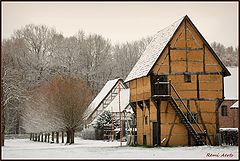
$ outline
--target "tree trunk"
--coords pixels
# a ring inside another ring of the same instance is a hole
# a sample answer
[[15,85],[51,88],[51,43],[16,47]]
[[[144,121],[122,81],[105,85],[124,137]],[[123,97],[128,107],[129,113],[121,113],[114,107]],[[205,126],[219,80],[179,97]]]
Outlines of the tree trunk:
[[40,142],[40,132],[38,135],[38,140],[36,141]]
[[32,133],[30,133],[30,140],[32,140]]
[[35,133],[35,140],[33,141],[37,141],[37,133]]
[[56,143],[59,143],[59,132],[56,132]]
[[52,142],[54,142],[54,132],[52,132]]
[[66,143],[70,143],[70,133],[68,129],[66,133],[67,133],[67,139]]
[[45,142],[47,142],[47,133],[45,133],[44,143]]
[[74,131],[75,133],[74,129],[70,129],[70,144],[74,144]]
[[43,135],[45,134],[41,133],[41,142],[43,142]]
[[49,144],[50,140],[50,133],[48,133],[47,136],[47,141]]
[[62,131],[62,143],[64,143],[64,131]]
[[2,109],[1,107],[1,119],[2,117],[1,122],[1,146],[4,146],[4,139],[5,125],[5,119],[4,114],[3,107],[1,104]]
[[33,141],[35,141],[35,133],[31,134],[33,135]]

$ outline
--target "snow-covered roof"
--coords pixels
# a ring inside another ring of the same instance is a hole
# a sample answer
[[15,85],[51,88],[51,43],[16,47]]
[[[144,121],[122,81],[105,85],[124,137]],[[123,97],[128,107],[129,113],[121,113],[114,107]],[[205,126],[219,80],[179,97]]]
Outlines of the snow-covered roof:
[[224,77],[224,92],[225,100],[228,100],[233,99],[238,100],[238,67],[228,67],[226,68],[230,71],[231,75],[232,76]]
[[[122,113],[125,109],[129,110],[126,112],[131,112],[131,113],[134,111],[127,109],[127,108],[129,104],[130,98],[130,90],[129,88],[127,89],[121,89],[120,92],[120,107]],[[112,101],[98,116],[102,114],[105,111],[115,112],[119,112],[119,95],[117,95]],[[90,123],[93,124],[97,121],[98,117],[97,117]]]
[[162,52],[166,46],[181,23],[183,21],[184,17],[182,17],[182,18],[175,22],[171,25],[158,32],[157,33],[153,38],[149,45],[146,48],[146,49],[137,62],[125,80],[125,82],[131,81],[131,80],[146,76],[152,68]]
[[234,103],[230,108],[239,108],[239,105],[238,101]]
[[[130,90],[129,88],[127,89],[121,89],[120,92],[120,106],[121,112],[129,105],[130,99],[129,101],[130,97]],[[105,110],[109,110],[111,112],[119,112],[119,96],[118,94],[108,106],[107,106]]]
[[110,80],[106,83],[102,89],[94,99],[88,107],[87,110],[86,109],[84,116],[85,114],[85,118],[88,118],[98,107],[102,101],[108,94],[113,88],[117,83],[119,80],[119,78],[112,80]]
[[220,131],[238,131],[238,128],[219,128]]

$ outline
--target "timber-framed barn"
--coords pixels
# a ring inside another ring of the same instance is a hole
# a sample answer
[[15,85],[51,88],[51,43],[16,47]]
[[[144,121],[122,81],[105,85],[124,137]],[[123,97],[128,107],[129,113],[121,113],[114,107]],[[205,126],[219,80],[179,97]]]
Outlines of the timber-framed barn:
[[158,146],[177,146],[210,145],[216,145],[216,136],[219,130],[218,109],[224,99],[224,83],[223,78],[230,75],[230,73],[204,38],[192,22],[187,15],[157,33],[152,40],[127,77],[124,83],[129,83],[130,89],[130,102],[136,113],[137,131],[137,143],[141,145]]

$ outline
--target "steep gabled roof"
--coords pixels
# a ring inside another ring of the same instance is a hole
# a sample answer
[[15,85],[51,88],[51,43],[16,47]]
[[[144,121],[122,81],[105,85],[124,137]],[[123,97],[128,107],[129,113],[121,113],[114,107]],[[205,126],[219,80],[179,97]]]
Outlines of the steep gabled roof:
[[147,76],[157,61],[166,47],[169,43],[181,24],[187,19],[194,29],[199,35],[210,50],[213,55],[219,63],[223,69],[224,73],[224,76],[229,76],[230,74],[226,67],[225,66],[221,61],[213,50],[195,26],[188,17],[187,15],[162,30],[161,30],[155,35],[150,43],[146,48],[146,49],[141,56],[129,74],[125,80],[125,82],[128,82],[132,80],[146,76]]
[[[129,105],[130,101],[130,90],[129,88],[127,89],[121,89],[120,92],[120,106],[121,112]],[[108,110],[112,112],[119,112],[119,93],[106,108],[105,110]]]
[[148,45],[143,53],[131,71],[125,80],[125,82],[131,81],[131,80],[143,77],[147,75],[152,68],[155,63],[164,49],[167,44],[172,37],[176,30],[178,28],[182,21],[184,17],[175,22],[171,25],[158,32],[153,38],[149,45]]
[[239,108],[239,101],[238,101],[234,103],[230,108]]
[[102,102],[107,96],[109,93],[115,86],[119,80],[122,80],[118,78],[117,79],[111,80],[108,81],[101,90],[91,103],[86,110],[84,115],[85,117],[83,118],[88,118],[99,106]]
[[[120,92],[120,109],[122,113],[125,109],[128,112],[134,113],[133,112],[129,104],[130,104],[130,89],[128,88],[126,89],[121,89]],[[91,123],[92,124],[94,124],[97,120],[100,115],[105,111],[115,112],[115,113],[119,112],[119,95],[117,95],[107,107],[99,114],[98,115]]]

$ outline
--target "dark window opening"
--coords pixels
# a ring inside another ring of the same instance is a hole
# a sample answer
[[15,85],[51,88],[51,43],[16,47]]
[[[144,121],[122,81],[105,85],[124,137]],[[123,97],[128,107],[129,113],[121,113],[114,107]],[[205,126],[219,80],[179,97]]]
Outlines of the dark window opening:
[[191,82],[191,75],[189,74],[184,74],[184,82],[186,83]]
[[162,82],[167,82],[168,80],[166,75],[152,75],[151,78],[151,83],[152,95],[168,95],[168,84],[165,83],[165,84]]
[[145,116],[145,123],[147,126],[148,122],[148,116]]
[[227,106],[225,105],[221,107],[221,112],[222,116],[227,116]]

